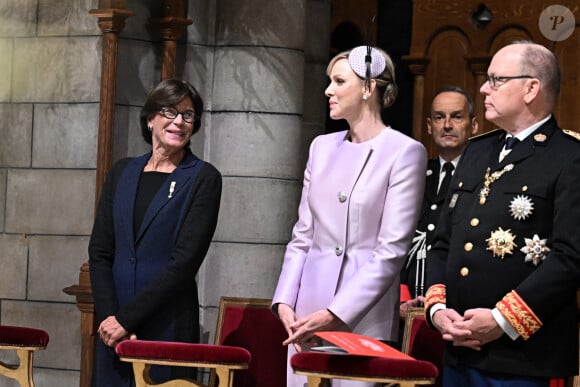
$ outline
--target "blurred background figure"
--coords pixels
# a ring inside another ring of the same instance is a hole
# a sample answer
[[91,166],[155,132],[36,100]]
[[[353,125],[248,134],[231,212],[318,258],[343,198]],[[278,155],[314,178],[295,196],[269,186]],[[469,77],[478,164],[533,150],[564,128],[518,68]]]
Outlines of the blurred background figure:
[[400,316],[403,321],[406,316],[406,312],[409,308],[421,306],[425,296],[425,278],[428,273],[427,251],[431,246],[443,203],[449,187],[449,183],[463,151],[468,144],[469,138],[478,132],[478,124],[475,114],[475,108],[473,100],[462,88],[455,86],[445,86],[434,95],[429,115],[426,120],[427,130],[432,139],[437,151],[438,157],[428,161],[423,203],[412,248],[407,263],[401,273],[401,293]]

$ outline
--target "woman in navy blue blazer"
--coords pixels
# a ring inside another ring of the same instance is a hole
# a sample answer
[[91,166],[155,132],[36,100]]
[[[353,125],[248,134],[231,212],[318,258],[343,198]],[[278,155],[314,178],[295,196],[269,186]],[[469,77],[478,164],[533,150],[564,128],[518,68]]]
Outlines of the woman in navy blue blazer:
[[[187,82],[176,80],[164,80],[148,94],[140,119],[144,140],[152,146],[152,151],[142,156],[118,161],[110,171],[102,192],[89,245],[90,272],[97,320],[99,325],[92,387],[108,387],[135,386],[130,364],[119,362],[113,348],[119,341],[132,338],[149,340],[199,342],[199,324],[197,286],[195,276],[205,257],[216,227],[221,194],[221,176],[215,167],[197,158],[189,149],[190,137],[200,129],[203,103],[196,89]],[[168,367],[157,367],[151,372],[155,381],[160,382],[175,377],[193,377],[182,373],[188,369],[172,370]]]

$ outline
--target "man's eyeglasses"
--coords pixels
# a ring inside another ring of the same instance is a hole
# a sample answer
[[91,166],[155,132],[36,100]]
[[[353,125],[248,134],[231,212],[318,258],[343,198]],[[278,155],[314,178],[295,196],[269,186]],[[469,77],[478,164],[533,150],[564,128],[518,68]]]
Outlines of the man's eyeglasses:
[[492,89],[497,89],[508,81],[513,79],[517,79],[534,78],[533,76],[528,75],[506,76],[498,76],[491,74],[487,74],[486,76],[486,80],[489,84]]
[[169,119],[175,119],[180,113],[181,115],[183,120],[188,123],[191,123],[196,119],[194,111],[190,110],[183,112],[181,112],[174,108],[170,107],[164,107],[160,109],[160,113],[164,116]]

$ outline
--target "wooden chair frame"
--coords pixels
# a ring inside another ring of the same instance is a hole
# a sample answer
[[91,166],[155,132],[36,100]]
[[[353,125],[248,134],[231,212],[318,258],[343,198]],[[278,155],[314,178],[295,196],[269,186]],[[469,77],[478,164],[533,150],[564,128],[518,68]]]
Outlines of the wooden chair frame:
[[21,387],[34,387],[33,372],[33,360],[34,352],[38,350],[42,350],[46,349],[46,346],[20,346],[16,344],[0,344],[0,350],[14,350],[19,360],[19,365],[11,365],[0,361],[0,374],[9,378],[17,381]]
[[234,370],[247,369],[248,365],[224,364],[213,364],[202,362],[179,362],[167,360],[151,359],[139,359],[120,356],[120,360],[132,363],[136,381],[136,387],[184,387],[188,386],[203,387],[208,386],[200,382],[188,379],[176,379],[161,383],[156,383],[151,380],[149,372],[152,365],[160,365],[190,367],[209,368],[218,375],[220,382],[218,387],[233,387]]
[[412,323],[415,318],[424,316],[425,312],[423,307],[414,307],[408,309],[406,315],[403,334],[403,338],[401,351],[406,354],[410,355],[410,349],[411,351],[410,345],[412,330]]
[[379,377],[375,378],[371,377],[352,377],[347,375],[318,372],[314,372],[295,370],[295,374],[307,376],[308,387],[325,387],[329,385],[324,382],[333,379],[337,379],[381,383],[387,385],[395,384],[401,387],[414,387],[418,385],[431,385],[434,383],[434,379],[411,379],[407,378],[403,379],[397,378],[389,378]]

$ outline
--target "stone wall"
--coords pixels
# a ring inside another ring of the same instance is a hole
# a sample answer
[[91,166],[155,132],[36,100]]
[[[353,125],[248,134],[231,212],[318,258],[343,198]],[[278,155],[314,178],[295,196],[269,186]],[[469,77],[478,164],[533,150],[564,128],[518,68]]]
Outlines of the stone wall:
[[[50,335],[49,350],[40,352],[35,357],[37,386],[73,386],[78,384],[80,351],[80,314],[70,297],[62,292],[62,288],[76,282],[80,265],[86,258],[87,236],[90,232],[93,212],[98,114],[100,61],[99,30],[94,19],[87,11],[96,6],[96,0],[55,1],[45,0],[11,0],[0,3],[0,121],[0,268],[0,324],[21,325],[46,329]],[[12,354],[1,354],[3,361],[14,361]],[[0,386],[16,386],[2,379]]]
[[[50,332],[50,347],[35,356],[35,380],[38,387],[76,386],[79,382],[80,350],[80,316],[73,299],[61,290],[77,282],[80,265],[88,259],[86,251],[93,220],[101,62],[100,31],[90,9],[98,8],[98,0],[8,0],[0,2],[0,205],[0,324],[36,327]],[[207,106],[201,131],[193,139],[192,151],[218,168],[224,176],[222,204],[215,240],[197,278],[200,291],[203,341],[212,342],[220,296],[271,297],[296,213],[308,145],[314,136],[323,132],[326,102],[324,95],[331,0],[253,0],[247,3],[236,0],[189,0],[188,15],[193,21],[178,49],[177,77],[189,80],[199,89]],[[113,159],[141,154],[149,150],[139,134],[138,115],[146,93],[160,78],[160,46],[157,36],[145,27],[150,14],[146,1],[128,0],[127,5],[134,13],[120,34]],[[0,354],[0,360],[15,361],[11,354]],[[0,386],[17,386],[2,378]]]

